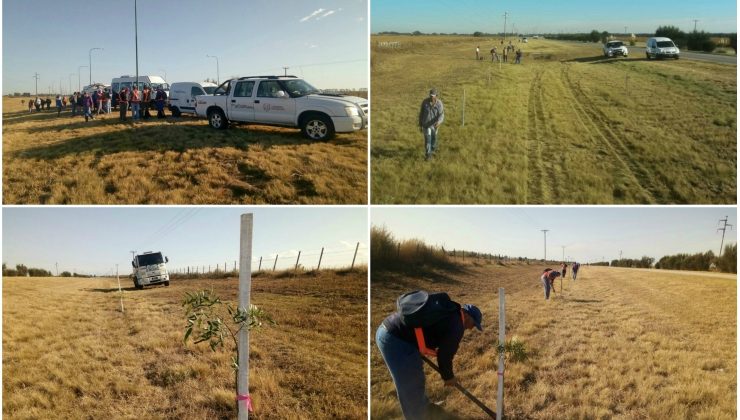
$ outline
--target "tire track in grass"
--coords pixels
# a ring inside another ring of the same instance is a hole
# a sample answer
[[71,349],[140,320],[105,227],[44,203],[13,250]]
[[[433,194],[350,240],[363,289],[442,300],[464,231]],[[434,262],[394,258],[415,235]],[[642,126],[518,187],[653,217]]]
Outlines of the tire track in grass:
[[636,158],[617,133],[609,127],[609,119],[596,105],[581,88],[579,83],[574,83],[569,74],[570,66],[565,64],[561,68],[561,76],[569,88],[573,98],[574,109],[584,126],[590,125],[594,130],[589,130],[595,138],[607,146],[613,157],[622,164],[630,176],[643,192],[648,203],[658,202],[663,203],[675,202],[682,203],[686,201],[677,191],[659,180],[659,175],[646,169]]
[[546,116],[543,97],[543,91],[542,76],[546,70],[539,73],[539,85],[535,95],[535,113],[538,120],[538,126],[540,130],[540,159],[538,162],[541,167],[542,184],[546,186],[545,191],[549,191],[550,198],[546,203],[560,202],[560,181],[563,177],[563,167],[560,165],[551,165],[549,170],[542,169],[543,163],[543,156],[549,156],[548,143],[555,140],[555,136]]
[[541,98],[540,94],[541,88],[541,79],[543,70],[538,70],[535,75],[530,87],[529,94],[528,108],[527,112],[528,116],[527,137],[525,141],[525,151],[526,155],[525,164],[526,182],[524,200],[524,204],[543,204],[549,201],[549,195],[546,191],[546,186],[544,180],[544,171],[542,165],[542,146],[541,129],[542,121],[538,115],[538,110],[542,110]]

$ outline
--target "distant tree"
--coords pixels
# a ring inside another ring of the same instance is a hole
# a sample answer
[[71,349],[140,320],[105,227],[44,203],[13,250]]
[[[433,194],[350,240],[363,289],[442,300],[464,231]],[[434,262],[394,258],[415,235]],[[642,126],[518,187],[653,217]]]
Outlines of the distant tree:
[[68,271],[64,271],[59,275],[62,277],[72,277],[72,274]]
[[737,273],[737,244],[732,245],[726,245],[722,254],[716,261],[717,268],[723,272],[733,273]]
[[602,43],[604,43],[608,42],[609,38],[609,34],[607,31],[603,31],[600,36],[600,39]]
[[20,276],[26,276],[28,273],[28,269],[25,265],[21,264],[17,264],[16,267],[17,275]]
[[699,32],[695,31],[687,34],[687,45],[688,49],[692,50],[708,52],[712,52],[716,47],[716,43],[712,41],[709,34],[703,31]]
[[678,28],[673,26],[662,26],[658,27],[655,33],[655,37],[666,37],[672,39],[676,45],[680,48],[685,48],[687,44],[686,43],[686,34]]
[[422,32],[421,32],[417,30],[418,31],[415,31],[411,34],[415,36],[422,35]]
[[479,37],[483,36],[483,33],[479,31],[477,31],[473,33],[474,38],[475,37]]
[[217,84],[217,80],[215,79],[211,79],[207,78],[203,81],[205,82],[209,82],[212,83]]
[[732,33],[734,34],[730,34],[730,44],[734,51],[737,52],[737,33]]
[[588,39],[589,40],[592,42],[598,42],[600,38],[600,33],[596,30],[595,29],[591,31],[591,32]]

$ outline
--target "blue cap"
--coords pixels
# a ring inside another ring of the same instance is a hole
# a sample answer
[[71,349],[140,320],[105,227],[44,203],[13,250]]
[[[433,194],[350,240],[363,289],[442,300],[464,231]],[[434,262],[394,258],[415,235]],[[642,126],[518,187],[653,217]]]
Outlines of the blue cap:
[[463,309],[466,313],[470,315],[474,321],[476,328],[480,331],[482,331],[482,325],[481,327],[482,318],[482,314],[478,307],[474,305],[470,304],[463,305]]

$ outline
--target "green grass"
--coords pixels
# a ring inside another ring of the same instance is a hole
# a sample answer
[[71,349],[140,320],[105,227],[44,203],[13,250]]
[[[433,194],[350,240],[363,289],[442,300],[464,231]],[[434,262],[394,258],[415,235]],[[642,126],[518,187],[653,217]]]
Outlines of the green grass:
[[[373,203],[461,203],[534,204],[735,203],[736,193],[736,66],[690,61],[647,61],[637,57],[604,60],[598,45],[537,40],[521,45],[524,52],[523,65],[492,64],[489,59],[477,62],[473,59],[475,44],[488,51],[492,41],[459,37],[372,36],[372,92],[371,199]],[[430,163],[423,160],[423,138],[417,126],[419,106],[431,86],[438,89],[446,110],[446,121],[440,128],[438,153]],[[400,41],[401,48],[379,48],[379,41]],[[465,126],[462,122],[463,94],[465,98]]]

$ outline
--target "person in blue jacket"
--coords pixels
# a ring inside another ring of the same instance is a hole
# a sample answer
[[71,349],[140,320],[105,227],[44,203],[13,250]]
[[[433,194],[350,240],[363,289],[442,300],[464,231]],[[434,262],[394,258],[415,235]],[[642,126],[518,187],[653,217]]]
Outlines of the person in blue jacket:
[[425,419],[437,408],[430,403],[425,391],[425,377],[423,369],[422,354],[427,356],[436,355],[441,377],[446,386],[453,386],[458,383],[453,371],[453,360],[465,331],[474,327],[481,331],[482,313],[475,305],[465,304],[457,311],[428,327],[421,328],[423,334],[422,342],[419,342],[415,328],[404,325],[398,312],[387,317],[378,328],[376,335],[376,343],[392,377],[404,417],[408,420]]

